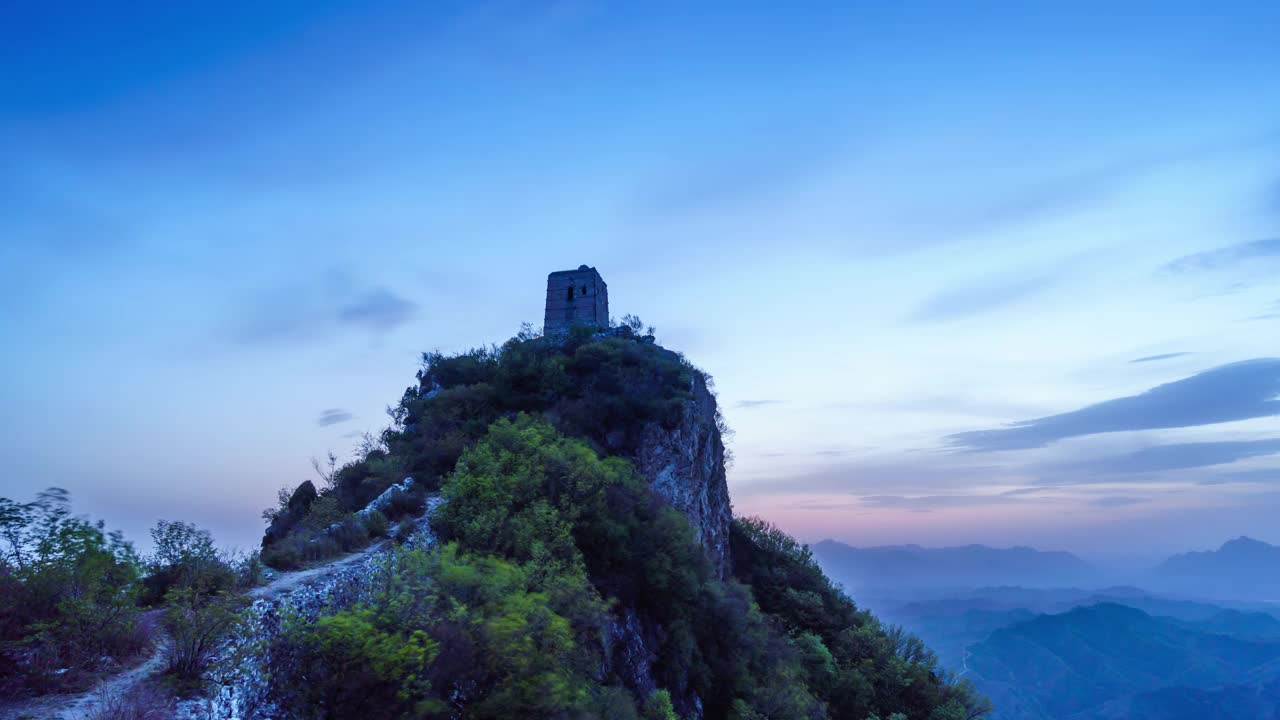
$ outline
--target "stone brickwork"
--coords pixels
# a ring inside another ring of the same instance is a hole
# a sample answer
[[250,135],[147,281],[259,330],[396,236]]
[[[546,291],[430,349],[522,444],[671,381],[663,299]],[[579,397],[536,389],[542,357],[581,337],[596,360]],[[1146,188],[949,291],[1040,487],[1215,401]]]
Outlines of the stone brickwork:
[[600,328],[609,327],[609,317],[607,285],[595,268],[582,265],[576,270],[552,272],[548,275],[544,322],[544,335],[564,334],[572,325],[581,324]]

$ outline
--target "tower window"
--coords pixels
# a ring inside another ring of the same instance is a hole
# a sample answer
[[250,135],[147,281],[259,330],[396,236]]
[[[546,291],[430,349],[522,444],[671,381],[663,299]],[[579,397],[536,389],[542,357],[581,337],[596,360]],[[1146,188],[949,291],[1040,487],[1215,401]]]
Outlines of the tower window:
[[581,289],[581,294],[584,296],[588,295],[587,294],[587,288],[588,287],[584,286]]
[[567,289],[567,300],[572,301],[574,298],[574,288],[571,284]]

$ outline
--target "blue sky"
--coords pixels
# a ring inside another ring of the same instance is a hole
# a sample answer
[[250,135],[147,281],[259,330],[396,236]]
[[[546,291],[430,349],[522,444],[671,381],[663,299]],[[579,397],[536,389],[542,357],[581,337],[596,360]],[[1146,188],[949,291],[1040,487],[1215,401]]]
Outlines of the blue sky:
[[0,10],[0,452],[6,495],[22,498],[49,484],[69,488],[79,508],[141,538],[155,518],[192,518],[234,545],[253,546],[275,489],[307,478],[311,456],[348,451],[411,381],[419,352],[500,341],[539,316],[546,272],[591,263],[607,278],[615,316],[635,312],[715,377],[735,435],[731,488],[738,512],[764,514],[808,541],[828,536],[860,544],[1028,544],[1130,562],[1246,535],[1280,543],[1280,128],[1280,10],[1273,4],[897,4],[891,8],[803,4],[580,3],[223,3],[214,5],[29,3]]

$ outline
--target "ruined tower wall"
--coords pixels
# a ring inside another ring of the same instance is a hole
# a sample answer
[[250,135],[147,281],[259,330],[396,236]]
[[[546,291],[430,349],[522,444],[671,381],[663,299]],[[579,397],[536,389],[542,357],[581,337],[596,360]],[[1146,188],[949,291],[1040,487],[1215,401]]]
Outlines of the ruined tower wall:
[[549,335],[565,332],[576,323],[597,327],[608,327],[609,319],[607,285],[595,268],[582,265],[576,270],[561,271],[550,273],[548,277],[544,321],[544,333]]

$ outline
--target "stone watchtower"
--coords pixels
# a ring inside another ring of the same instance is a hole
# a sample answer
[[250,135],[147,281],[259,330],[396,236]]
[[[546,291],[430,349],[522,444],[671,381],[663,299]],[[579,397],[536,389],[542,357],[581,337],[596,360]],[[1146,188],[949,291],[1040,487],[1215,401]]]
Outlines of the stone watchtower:
[[564,334],[574,325],[580,324],[600,328],[609,327],[609,317],[607,285],[595,268],[582,265],[577,269],[553,272],[548,275],[544,322],[544,335]]

